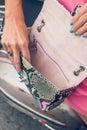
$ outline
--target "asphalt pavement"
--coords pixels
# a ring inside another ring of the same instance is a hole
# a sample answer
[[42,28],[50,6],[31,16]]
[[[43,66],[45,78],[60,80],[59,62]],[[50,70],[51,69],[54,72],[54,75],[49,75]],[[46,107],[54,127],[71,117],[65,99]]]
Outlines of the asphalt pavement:
[[31,117],[28,116],[21,112],[20,112],[12,107],[4,101],[0,93],[0,130],[50,130],[41,124],[36,120]]

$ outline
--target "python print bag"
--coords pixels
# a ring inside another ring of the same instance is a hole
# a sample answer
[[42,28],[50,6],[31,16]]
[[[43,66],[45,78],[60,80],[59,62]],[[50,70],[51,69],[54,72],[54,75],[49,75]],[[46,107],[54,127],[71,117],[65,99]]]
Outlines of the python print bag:
[[29,64],[22,56],[21,59],[22,67],[23,71],[21,75],[20,74],[21,81],[24,81],[29,90],[33,96],[40,106],[40,108],[44,111],[50,110],[57,106],[58,105],[69,95],[73,92],[76,86],[84,80],[87,76],[87,40],[80,37],[76,37],[74,34],[70,34],[69,32],[70,28],[69,24],[71,20],[71,16],[70,14],[58,1],[54,0],[45,0],[41,11],[34,23],[31,29],[30,34],[30,42],[31,42],[29,47],[31,55],[31,64]]

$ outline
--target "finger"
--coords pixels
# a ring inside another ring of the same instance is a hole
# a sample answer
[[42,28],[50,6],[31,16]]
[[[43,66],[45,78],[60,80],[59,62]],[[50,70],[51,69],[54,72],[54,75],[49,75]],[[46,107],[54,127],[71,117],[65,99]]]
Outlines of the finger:
[[85,32],[82,36],[83,38],[87,38],[87,32]]
[[11,46],[9,42],[4,42],[3,44],[7,51],[7,52],[11,50]]
[[78,29],[82,26],[87,22],[87,13],[86,13],[78,19],[72,26],[72,28],[76,33],[77,29]]
[[82,6],[78,11],[72,18],[72,22],[75,23],[86,11],[87,13],[87,4],[86,4]]
[[87,23],[85,23],[81,28],[77,30],[77,33],[79,36],[85,33],[86,31],[87,33]]
[[26,46],[22,48],[22,51],[21,49],[22,54],[27,61],[30,62],[30,54],[28,46]]
[[7,53],[8,50],[6,45],[4,44],[6,43],[2,43],[3,48]]
[[20,57],[20,50],[19,49],[15,47],[13,50],[13,55],[14,65],[17,71],[17,72],[21,72],[21,68]]
[[8,52],[8,56],[12,64],[14,64],[13,58],[13,54],[12,49],[8,49],[7,54]]

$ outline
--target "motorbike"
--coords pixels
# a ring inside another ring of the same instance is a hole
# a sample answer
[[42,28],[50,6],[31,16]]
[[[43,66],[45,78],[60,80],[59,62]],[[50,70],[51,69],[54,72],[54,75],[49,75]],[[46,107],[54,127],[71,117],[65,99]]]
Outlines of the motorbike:
[[[23,82],[20,82],[17,74],[15,69],[11,63],[8,56],[6,51],[3,48],[1,44],[0,45],[0,94],[4,99],[4,100],[8,103],[13,107],[22,112],[36,119],[41,123],[43,124],[51,130],[55,130],[59,126],[63,129],[70,130],[70,129],[74,130],[78,130],[85,129],[85,125],[84,123],[77,113],[73,110],[64,102],[62,103],[54,109],[50,111],[45,112],[40,109],[37,103],[34,99],[30,93],[28,89]],[[23,7],[26,24],[28,27],[32,25],[37,16],[41,9],[43,4],[43,2],[42,0],[38,1],[30,0],[26,0],[26,2],[23,0]],[[0,40],[3,32],[4,16],[4,11],[5,7],[3,1],[0,6]],[[29,11],[33,8],[34,11]],[[31,17],[32,16],[34,17]]]

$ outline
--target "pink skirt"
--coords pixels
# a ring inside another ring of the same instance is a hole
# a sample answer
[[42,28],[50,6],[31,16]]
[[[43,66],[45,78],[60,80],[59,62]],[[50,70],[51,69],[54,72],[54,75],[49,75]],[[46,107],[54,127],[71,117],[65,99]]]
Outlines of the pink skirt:
[[67,98],[65,100],[66,103],[73,109],[77,112],[83,115],[87,116],[87,78],[80,84],[79,84],[73,93],[74,94],[72,94]]

